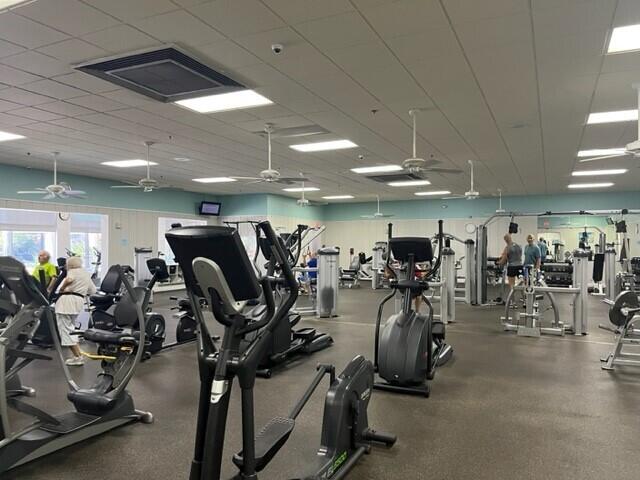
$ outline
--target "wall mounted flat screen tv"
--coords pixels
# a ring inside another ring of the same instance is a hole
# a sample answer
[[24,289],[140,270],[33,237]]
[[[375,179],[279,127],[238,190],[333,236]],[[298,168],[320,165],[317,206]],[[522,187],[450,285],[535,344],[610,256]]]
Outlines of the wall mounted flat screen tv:
[[221,208],[221,203],[217,202],[212,202],[202,201],[199,208],[199,214],[207,216],[219,216]]

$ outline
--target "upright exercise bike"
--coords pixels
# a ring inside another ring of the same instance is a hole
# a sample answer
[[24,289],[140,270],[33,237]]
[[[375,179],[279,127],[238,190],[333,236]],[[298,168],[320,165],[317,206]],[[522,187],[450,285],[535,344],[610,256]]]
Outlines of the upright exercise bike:
[[[379,305],[375,333],[375,358],[374,363],[376,371],[383,382],[375,383],[375,388],[388,391],[429,396],[430,388],[428,381],[433,379],[437,365],[442,365],[450,359],[453,353],[452,347],[445,343],[445,324],[441,321],[435,321],[433,317],[433,308],[429,300],[424,294],[429,288],[428,280],[436,274],[440,266],[443,240],[439,241],[439,249],[438,258],[426,277],[422,279],[416,279],[416,263],[433,262],[434,258],[431,241],[425,237],[397,237],[389,239],[389,249],[391,254],[387,256],[388,270],[393,271],[390,267],[391,257],[400,262],[405,277],[392,279],[390,283],[392,291]],[[381,326],[384,305],[398,293],[402,294],[402,309],[393,315]],[[413,309],[412,300],[419,295],[429,310],[427,315],[420,314]],[[438,237],[443,239],[443,225],[440,219]]]
[[[294,428],[295,420],[326,374],[330,377],[330,388],[326,397],[322,433],[322,444],[309,474],[295,478],[343,479],[361,456],[369,452],[373,443],[392,445],[396,437],[369,429],[367,411],[373,384],[373,365],[360,356],[354,358],[337,378],[333,366],[323,365],[300,400],[287,416],[273,418],[255,436],[254,401],[253,392],[258,366],[279,323],[288,322],[287,313],[298,297],[297,282],[277,236],[267,221],[257,225],[264,233],[275,261],[282,270],[282,281],[287,288],[287,294],[280,308],[276,310],[273,287],[274,278],[265,276],[258,280],[237,231],[231,227],[209,226],[187,227],[166,232],[166,237],[183,272],[188,294],[198,322],[199,366],[201,383],[194,459],[191,467],[190,480],[220,480],[226,424],[233,382],[237,377],[242,393],[242,450],[232,458],[239,471],[235,479],[258,479],[257,473],[263,470],[287,441]],[[220,351],[215,349],[198,300],[203,297],[207,299],[216,320],[225,327]],[[266,314],[255,320],[243,314],[243,304],[262,295],[266,306]],[[246,334],[260,330],[245,349],[240,348]]]

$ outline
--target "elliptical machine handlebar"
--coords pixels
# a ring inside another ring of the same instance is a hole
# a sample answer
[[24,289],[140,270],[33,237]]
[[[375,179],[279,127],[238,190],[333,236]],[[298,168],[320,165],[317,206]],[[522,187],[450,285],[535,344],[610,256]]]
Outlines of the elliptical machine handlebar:
[[438,240],[438,254],[437,259],[435,264],[429,273],[425,278],[425,280],[429,280],[429,279],[433,278],[438,271],[441,265],[442,261],[442,253],[444,236],[443,229],[443,221],[441,218],[438,222],[438,232],[437,236]]

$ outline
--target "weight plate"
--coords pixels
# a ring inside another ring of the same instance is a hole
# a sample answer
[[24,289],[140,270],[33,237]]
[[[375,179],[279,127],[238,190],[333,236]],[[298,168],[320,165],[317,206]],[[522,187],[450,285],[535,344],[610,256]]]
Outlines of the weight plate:
[[622,291],[616,298],[614,304],[610,307],[609,314],[610,322],[616,326],[621,327],[625,326],[628,321],[634,316],[634,312],[627,316],[622,311],[623,308],[637,308],[640,306],[636,293],[629,291]]

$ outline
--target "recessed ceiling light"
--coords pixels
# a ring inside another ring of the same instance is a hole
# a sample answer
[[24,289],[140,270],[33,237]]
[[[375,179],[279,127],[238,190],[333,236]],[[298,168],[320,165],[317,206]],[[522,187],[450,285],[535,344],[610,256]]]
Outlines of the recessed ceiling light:
[[617,53],[640,49],[640,25],[631,25],[614,28],[611,37],[608,48],[608,53]]
[[207,113],[220,112],[255,107],[272,104],[272,101],[252,90],[241,90],[241,91],[212,95],[177,101],[174,103],[200,113]]
[[[101,166],[102,165],[120,168],[124,168],[139,167],[147,166],[147,161],[142,159],[130,159],[132,160],[127,160],[111,161],[101,162]],[[158,165],[156,162],[148,161],[149,165]]]
[[190,158],[182,157],[174,157],[174,161],[181,162],[188,162],[192,160]]
[[334,150],[354,148],[359,146],[349,140],[335,140],[333,141],[328,141],[311,143],[303,144],[291,145],[290,148],[301,152],[312,152]]
[[569,184],[568,187],[570,189],[579,189],[600,188],[612,187],[615,184],[611,182],[604,182],[602,183],[595,183],[573,184]]
[[304,192],[319,191],[319,188],[315,187],[293,187],[289,188],[284,188],[283,191],[290,192]]
[[0,142],[3,141],[7,141],[20,139],[27,138],[25,136],[10,133],[8,132],[0,131]]
[[361,174],[374,173],[379,173],[399,171],[403,170],[403,167],[396,165],[379,165],[381,166],[362,167],[352,168],[351,171],[355,173]]
[[449,191],[443,190],[445,191],[431,191],[419,192],[415,192],[414,195],[419,196],[430,196],[447,195],[452,193]]
[[608,149],[598,149],[582,150],[578,152],[577,156],[580,157],[607,156],[606,155],[625,154],[625,148],[610,148]]
[[223,183],[234,182],[237,180],[229,177],[207,177],[205,178],[201,178],[191,179],[195,182],[204,183]]
[[610,169],[606,170],[598,170],[576,171],[572,172],[572,176],[591,176],[612,175],[623,174],[627,172],[627,169]]
[[352,199],[355,197],[351,195],[335,195],[333,196],[323,196],[322,198],[326,200],[335,200],[348,199]]
[[426,180],[412,180],[408,181],[400,181],[390,182],[386,184],[393,187],[400,187],[421,186],[430,185],[431,183],[430,181]]
[[34,0],[0,0],[0,11],[14,7],[24,3],[29,3]]
[[605,112],[591,113],[588,118],[587,124],[614,123],[615,122],[638,121],[638,110],[623,110],[621,111],[615,111]]

